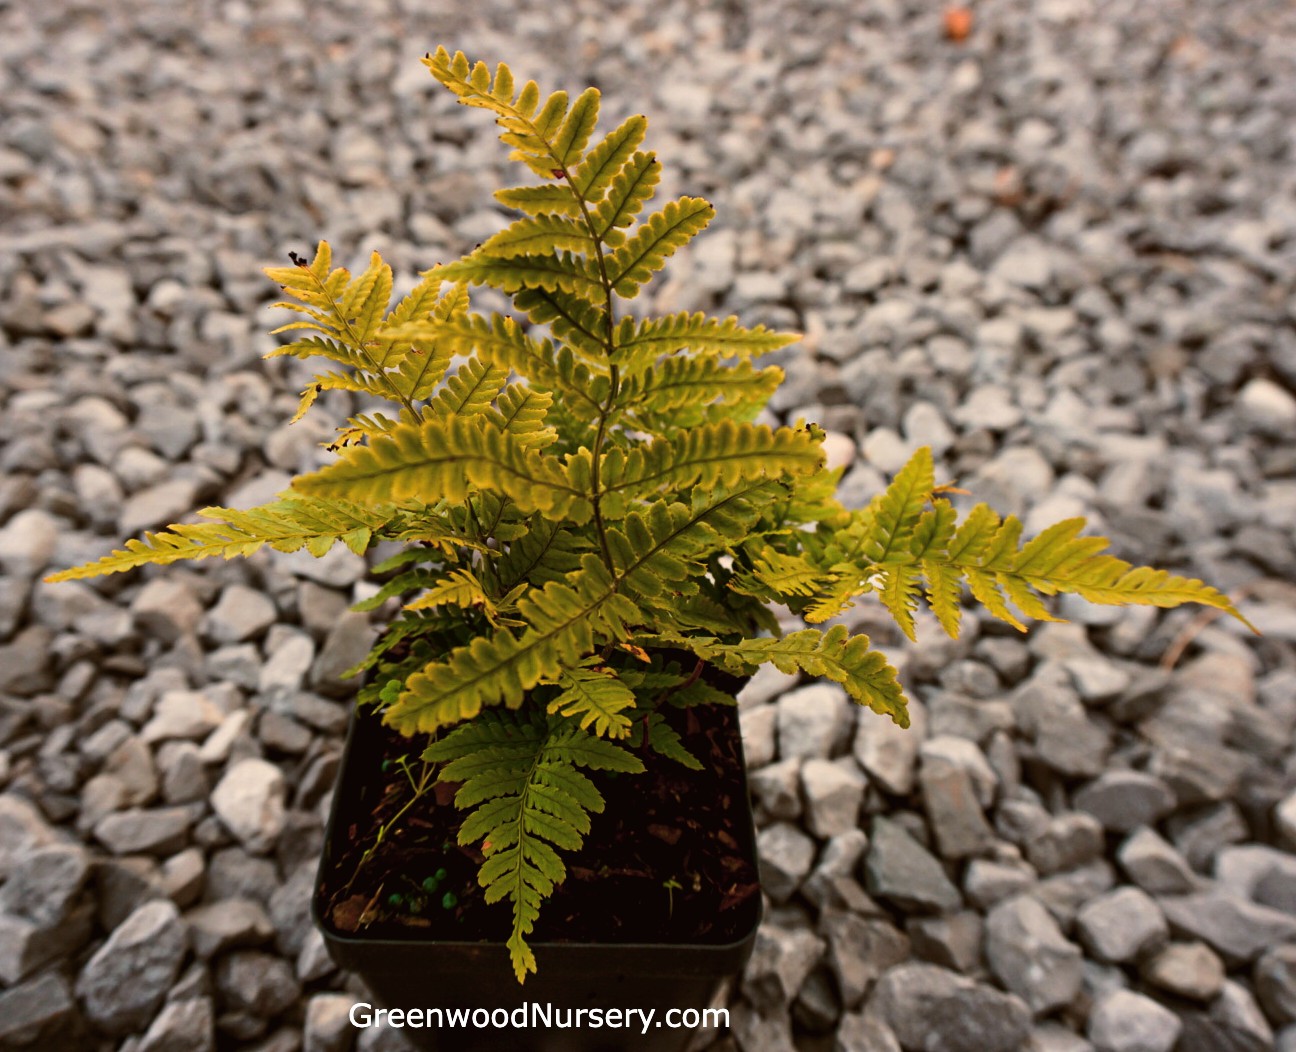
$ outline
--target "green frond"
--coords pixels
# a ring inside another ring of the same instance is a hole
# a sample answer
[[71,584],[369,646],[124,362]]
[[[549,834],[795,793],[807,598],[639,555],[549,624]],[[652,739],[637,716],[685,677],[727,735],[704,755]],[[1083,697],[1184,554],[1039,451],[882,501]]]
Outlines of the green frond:
[[603,290],[597,274],[591,271],[583,259],[568,252],[548,256],[525,255],[506,258],[495,257],[478,250],[454,262],[440,265],[425,273],[439,280],[461,282],[470,285],[488,285],[510,295],[528,287],[555,290],[582,295],[593,301],[602,296]]
[[534,217],[549,216],[566,216],[576,218],[581,217],[581,201],[566,183],[546,183],[546,184],[515,187],[495,191],[494,196],[504,206]]
[[545,418],[553,399],[553,394],[547,391],[538,391],[521,384],[510,384],[500,393],[495,406],[486,410],[487,418],[503,431],[512,434],[521,442],[534,448],[543,448],[557,439],[554,429],[545,427]]
[[664,265],[666,259],[708,225],[715,213],[709,202],[699,198],[683,197],[669,203],[642,222],[634,234],[614,252],[607,262],[609,284],[622,298],[634,298],[641,287]]
[[584,223],[563,216],[542,215],[518,219],[483,243],[477,251],[482,255],[500,259],[509,259],[521,256],[534,256],[567,251],[589,254],[593,249],[593,239]]
[[[648,746],[656,753],[674,761],[691,770],[701,770],[703,766],[702,762],[686,749],[678,732],[657,712],[649,712],[647,716],[647,728]],[[642,723],[637,723],[629,744],[633,748],[640,748],[644,733]]]
[[[353,369],[364,368],[366,364],[358,352],[333,339],[321,337],[307,337],[277,347],[265,354],[265,359],[289,355],[304,361],[313,357],[322,357]],[[299,327],[304,323],[293,323],[272,330],[272,334],[277,334],[290,329]]]
[[871,590],[871,586],[861,578],[859,573],[848,568],[844,568],[838,572],[830,576],[825,586],[821,587],[819,593],[801,614],[808,624],[820,624],[844,612],[856,598]]
[[290,552],[305,548],[318,558],[339,541],[360,555],[367,549],[374,533],[396,517],[396,510],[390,503],[370,508],[346,501],[319,500],[301,498],[283,500],[248,510],[213,507],[203,509],[197,514],[220,522],[172,525],[160,533],[146,533],[142,540],[128,540],[124,550],[118,550],[95,562],[50,575],[45,580],[52,583],[126,571],[147,564],[167,564],[186,559],[247,556],[267,545],[279,551]]
[[606,244],[613,248],[624,236],[619,229],[630,225],[648,200],[652,198],[660,178],[660,165],[653,153],[634,152],[630,158],[613,176],[605,196],[593,211],[592,219],[596,235]]
[[565,348],[556,353],[550,341],[540,342],[526,335],[515,320],[499,314],[486,317],[474,315],[454,318],[435,324],[434,339],[440,352],[458,355],[477,355],[507,371],[512,371],[527,378],[533,386],[551,391],[583,406],[586,415],[597,414],[602,408],[597,396],[606,390],[607,378],[592,375],[588,366]]
[[661,414],[677,426],[695,426],[708,420],[733,418],[748,409],[754,414],[766,403],[783,378],[783,370],[773,366],[759,370],[743,361],[733,365],[709,357],[675,357],[664,360],[649,373],[629,379],[621,388],[613,408],[628,411],[640,418]]
[[477,715],[486,706],[502,703],[515,708],[527,691],[542,681],[555,681],[564,670],[577,668],[598,643],[625,638],[630,626],[642,621],[642,611],[622,592],[637,589],[650,596],[660,590],[662,580],[679,581],[686,565],[714,545],[717,536],[735,536],[760,513],[749,497],[758,487],[696,494],[693,506],[654,504],[647,513],[627,519],[625,532],[608,531],[616,567],[614,576],[595,554],[583,555],[579,571],[528,592],[518,604],[519,615],[531,626],[518,638],[506,632],[478,637],[411,677],[396,704],[387,713],[384,720],[404,734],[427,733]]
[[593,510],[587,494],[571,489],[555,461],[494,426],[482,416],[402,422],[387,434],[375,437],[369,445],[346,448],[335,463],[293,481],[293,491],[325,500],[345,500],[367,503],[415,498],[463,501],[473,485],[510,497],[523,512],[540,512],[577,523],[589,522]]
[[[549,289],[524,289],[514,295],[514,306],[526,314],[535,325],[548,325],[553,335],[583,357],[594,369],[604,369],[606,361],[606,309],[577,295]],[[601,404],[602,397],[594,400]]]
[[465,609],[480,609],[492,622],[498,610],[479,579],[469,570],[460,568],[454,570],[445,578],[438,581],[417,599],[405,605],[406,610],[419,610],[445,605],[451,605]]
[[617,448],[606,454],[603,465],[604,491],[611,496],[647,497],[665,488],[680,489],[693,485],[709,487],[719,484],[730,486],[744,479],[804,475],[823,467],[822,445],[808,432],[782,428],[772,432],[767,426],[723,421],[703,425],[673,438],[660,438],[647,445],[634,446],[627,453]]
[[447,419],[453,416],[471,416],[484,412],[503,389],[508,377],[509,369],[489,361],[474,357],[465,362],[452,376],[447,378],[444,388],[430,401],[428,408],[430,417]]
[[548,714],[559,714],[577,721],[582,731],[593,725],[593,732],[600,737],[623,738],[630,732],[631,719],[627,712],[635,707],[636,699],[633,691],[610,669],[577,668],[563,673],[557,681],[563,692],[548,705]]
[[635,773],[644,770],[641,761],[620,747],[590,735],[572,721],[557,719],[544,720],[488,712],[428,746],[422,758],[443,765],[437,778],[444,783],[460,783],[454,802],[460,809],[472,809],[461,824],[457,839],[464,847],[480,842],[485,860],[478,877],[488,903],[509,899],[513,916],[508,948],[518,982],[535,970],[535,959],[525,940],[532,930],[542,901],[565,877],[565,868],[555,849],[578,850],[590,828],[590,814],[603,811],[604,802],[595,785],[580,769],[606,769]]
[[894,670],[880,653],[870,648],[869,637],[861,635],[850,636],[846,626],[836,625],[824,632],[814,629],[801,630],[778,639],[756,638],[730,644],[712,640],[690,638],[685,642],[693,652],[704,658],[714,658],[734,671],[748,673],[767,661],[785,673],[803,672],[816,677],[825,677],[841,684],[851,697],[879,713],[890,716],[901,728],[909,725],[906,701]]
[[338,313],[353,335],[356,343],[362,345],[373,338],[384,316],[390,301],[393,285],[392,270],[375,250],[372,254],[369,267],[348,286],[342,297]]
[[922,447],[913,455],[884,492],[874,499],[870,508],[873,518],[873,531],[864,544],[864,554],[874,563],[885,563],[899,556],[907,556],[916,523],[935,485],[934,468],[930,447]]
[[876,572],[882,579],[877,590],[880,600],[909,640],[916,643],[914,613],[918,607],[921,584],[918,566],[912,564],[887,565]]
[[[812,595],[822,579],[821,571],[799,556],[783,553],[768,546],[752,557],[753,568],[750,575],[743,575],[730,584],[749,594],[773,601],[782,601],[788,597]],[[741,583],[747,578],[751,578],[745,586]],[[752,584],[758,586],[753,591]]]
[[578,567],[581,542],[574,533],[548,518],[536,515],[529,521],[527,531],[509,546],[508,550],[497,563],[496,572],[503,587],[510,588],[524,581],[539,585],[560,580]]
[[569,168],[578,164],[597,124],[600,95],[597,89],[591,87],[584,90],[572,104],[553,140],[552,153],[561,168]]
[[[797,334],[772,331],[761,325],[751,328],[742,328],[734,315],[720,320],[701,313],[680,312],[662,317],[646,319],[623,318],[615,329],[612,357],[620,366],[624,375],[633,376],[655,368],[660,358],[687,349],[700,358],[715,356],[746,361],[788,345],[800,338]],[[661,365],[670,365],[670,358]]]
[[581,199],[588,202],[596,202],[601,200],[614,179],[629,162],[646,134],[647,120],[643,115],[636,115],[627,119],[587,152],[584,158],[572,174],[572,182]]
[[955,566],[932,559],[924,559],[921,565],[926,584],[926,597],[928,605],[946,634],[952,638],[957,638],[960,628],[961,617],[960,600],[962,592],[962,573]]

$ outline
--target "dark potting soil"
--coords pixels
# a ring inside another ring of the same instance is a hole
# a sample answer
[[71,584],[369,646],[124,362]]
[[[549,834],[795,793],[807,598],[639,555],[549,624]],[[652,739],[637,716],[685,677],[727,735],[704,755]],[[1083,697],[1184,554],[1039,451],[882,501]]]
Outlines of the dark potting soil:
[[[751,832],[735,707],[702,706],[692,709],[665,708],[663,714],[704,768],[696,772],[649,750],[639,752],[646,769],[638,775],[586,770],[606,801],[604,813],[591,815],[591,829],[581,850],[562,854],[568,877],[543,904],[530,942],[665,943],[729,944],[743,937],[753,927],[760,891],[750,846]],[[408,777],[389,760],[406,752],[416,759],[418,749],[370,716],[353,741],[354,780],[345,769],[337,792],[350,794],[339,801],[332,861],[319,888],[324,916],[338,932],[381,939],[506,940],[512,923],[509,900],[486,904],[477,881],[481,845],[458,846],[457,832],[464,813],[452,805],[453,788],[438,785],[415,801],[384,842],[360,865],[376,829],[396,815],[414,796]]]

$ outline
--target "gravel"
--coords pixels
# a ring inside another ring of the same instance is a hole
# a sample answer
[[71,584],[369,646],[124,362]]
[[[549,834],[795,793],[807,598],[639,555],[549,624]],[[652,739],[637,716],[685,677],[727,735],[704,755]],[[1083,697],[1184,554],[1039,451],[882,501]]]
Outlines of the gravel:
[[[872,4],[620,5],[523,10],[508,4],[227,3],[214,13],[128,0],[99,8],[57,1],[0,7],[0,926],[0,1047],[32,1048],[397,1050],[394,1030],[356,1035],[344,1017],[354,981],[333,967],[306,916],[312,860],[352,692],[337,677],[366,650],[376,623],[348,607],[371,594],[363,560],[340,548],[323,560],[275,551],[51,587],[37,578],[212,505],[251,507],[323,459],[329,424],[286,424],[307,374],[286,358],[263,362],[273,293],[257,269],[328,236],[340,262],[382,250],[407,288],[428,264],[460,253],[503,225],[489,195],[509,170],[491,125],[438,91],[416,58],[442,41],[558,88],[600,84],[609,121],[644,111],[672,193],[705,193],[718,207],[714,229],[674,257],[649,306],[706,311],[803,331],[769,419],[822,423],[849,502],[862,505],[916,447],[932,446],[940,476],[1027,525],[1086,514],[1122,557],[1209,579],[1234,594],[1265,637],[1195,610],[1111,609],[1068,599],[1053,608],[1071,622],[1018,633],[967,610],[957,642],[923,616],[911,645],[867,601],[846,616],[893,656],[912,702],[909,731],[854,707],[838,687],[767,670],[743,694],[740,713],[755,790],[767,920],[748,980],[734,986],[732,1032],[708,1038],[714,1051],[1028,1049],[1040,1052],[1296,1048],[1292,947],[1296,945],[1296,455],[1296,143],[1296,12],[1278,0],[1132,5],[984,0],[963,43],[945,37],[938,8],[908,0]],[[325,399],[337,422],[368,408],[335,391]]]

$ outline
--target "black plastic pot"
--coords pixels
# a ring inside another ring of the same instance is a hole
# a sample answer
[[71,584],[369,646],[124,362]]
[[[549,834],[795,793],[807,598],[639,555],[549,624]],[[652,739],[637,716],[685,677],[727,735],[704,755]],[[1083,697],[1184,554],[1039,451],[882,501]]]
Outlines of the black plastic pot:
[[[701,1010],[711,1005],[725,981],[740,971],[750,955],[762,911],[758,894],[739,906],[741,938],[725,944],[531,942],[539,970],[519,986],[503,943],[454,941],[420,938],[418,929],[397,938],[373,938],[338,931],[326,918],[321,890],[333,874],[349,829],[362,819],[382,761],[382,732],[376,717],[364,713],[351,719],[316,882],[312,913],[335,963],[359,975],[374,994],[374,1004],[393,1009],[442,1009],[442,1017],[425,1016],[422,1027],[406,1026],[403,1035],[420,1047],[438,1052],[493,1052],[505,1048],[519,1052],[609,1052],[631,1048],[645,1052],[679,1052],[688,1046],[699,1024],[694,1015],[674,1016],[681,1026],[672,1029],[666,1012]],[[740,848],[755,863],[755,840],[735,708],[694,709],[704,719],[721,721],[721,733],[733,735],[739,758],[736,785],[725,787],[741,812],[734,817]],[[509,1012],[508,1026],[449,1025],[450,1010],[484,1010],[497,1023]],[[645,1033],[641,1014],[628,1026],[612,1026],[611,1009],[652,1011]],[[577,1009],[599,1009],[600,1027],[591,1025],[595,1017],[585,1013],[581,1026],[562,1025]],[[714,792],[703,783],[699,792]]]

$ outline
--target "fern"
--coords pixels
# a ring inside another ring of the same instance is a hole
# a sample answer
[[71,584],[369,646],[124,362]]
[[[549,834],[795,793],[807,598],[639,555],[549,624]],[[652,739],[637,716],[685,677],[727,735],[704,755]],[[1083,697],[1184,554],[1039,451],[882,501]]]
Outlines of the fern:
[[[579,848],[603,802],[583,770],[638,770],[641,762],[623,746],[655,751],[692,770],[700,765],[662,713],[669,708],[733,703],[706,678],[708,666],[745,676],[767,662],[788,673],[830,677],[857,702],[907,726],[906,702],[894,670],[867,639],[839,623],[780,635],[776,603],[813,625],[827,623],[872,593],[910,639],[924,602],[948,635],[958,634],[964,590],[992,616],[1024,630],[1026,619],[1051,620],[1047,598],[1066,591],[1096,602],[1169,607],[1193,601],[1242,617],[1229,599],[1203,582],[1119,561],[1074,518],[1023,542],[1021,522],[977,503],[960,519],[927,449],[920,450],[866,509],[848,512],[834,496],[841,472],[824,469],[823,430],[812,423],[773,428],[755,423],[784,373],[757,360],[798,337],[699,313],[631,314],[625,306],[713,217],[707,201],[685,196],[649,210],[662,177],[660,161],[644,145],[648,121],[638,114],[599,136],[599,92],[542,94],[536,84],[441,48],[423,60],[434,77],[463,103],[493,115],[505,145],[535,183],[498,189],[496,199],[519,216],[462,258],[431,267],[394,307],[392,269],[375,253],[358,275],[335,265],[326,241],[307,259],[265,272],[284,290],[288,341],[269,354],[324,363],[303,392],[296,420],[330,390],[387,403],[361,406],[328,445],[333,460],[260,509],[204,509],[205,523],[175,525],[49,580],[67,580],[175,561],[251,554],[263,546],[322,555],[338,542],[363,555],[378,541],[406,545],[373,569],[388,578],[356,610],[404,604],[351,674],[369,674],[357,698],[403,735],[437,735],[425,753],[466,811],[459,840],[481,845],[484,897],[512,904],[510,955],[519,981],[536,966],[527,943],[543,900],[565,873],[560,853]],[[470,311],[469,287],[486,287],[509,307],[483,315]]]
[[526,941],[538,916],[541,903],[565,877],[565,868],[555,849],[578,850],[590,828],[589,814],[603,811],[604,802],[596,787],[579,769],[642,772],[642,762],[621,747],[590,735],[572,722],[559,718],[515,717],[488,712],[427,747],[423,759],[443,764],[438,780],[448,783],[462,783],[455,796],[455,806],[469,811],[459,830],[458,839],[463,846],[480,842],[485,859],[478,876],[488,904],[508,897],[513,910],[512,930],[507,945],[518,982],[536,970],[535,957]]
[[219,556],[226,559],[250,555],[266,545],[283,552],[293,552],[304,548],[317,557],[324,555],[335,543],[342,543],[358,554],[364,554],[376,532],[399,516],[398,510],[391,503],[370,508],[340,500],[289,499],[246,511],[219,507],[203,508],[198,514],[206,518],[219,519],[219,523],[174,525],[159,533],[146,533],[142,540],[128,540],[125,547],[97,561],[50,575],[47,579],[52,583],[126,571],[147,564],[166,564],[182,560]]

